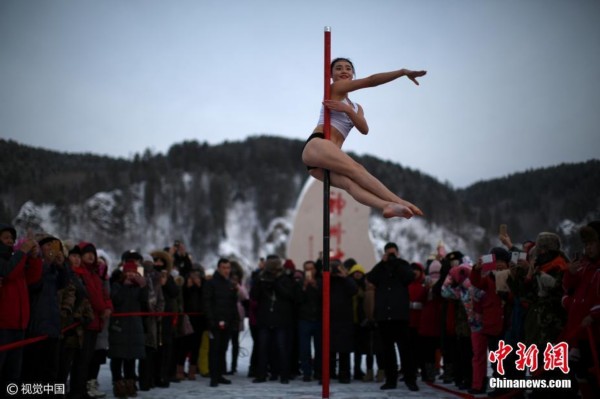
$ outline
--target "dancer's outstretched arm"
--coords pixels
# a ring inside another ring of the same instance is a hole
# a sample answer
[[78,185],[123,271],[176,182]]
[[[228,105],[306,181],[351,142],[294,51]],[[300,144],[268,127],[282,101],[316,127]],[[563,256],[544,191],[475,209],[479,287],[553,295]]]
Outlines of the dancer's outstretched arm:
[[404,76],[406,76],[417,85],[419,85],[417,78],[425,75],[427,71],[414,71],[406,69],[402,69],[394,71],[379,73],[364,78],[352,80],[339,80],[333,83],[331,87],[332,91],[332,95],[346,93],[365,88],[374,87],[390,82]]

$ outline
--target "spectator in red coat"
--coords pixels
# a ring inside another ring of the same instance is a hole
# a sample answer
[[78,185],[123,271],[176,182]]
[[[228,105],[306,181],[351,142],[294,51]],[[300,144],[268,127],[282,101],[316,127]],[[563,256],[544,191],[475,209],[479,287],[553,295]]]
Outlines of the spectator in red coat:
[[87,385],[89,369],[95,349],[97,337],[103,327],[104,323],[107,323],[112,312],[113,306],[108,291],[99,275],[98,268],[98,259],[96,247],[92,244],[87,242],[81,242],[77,245],[81,250],[81,260],[80,275],[88,294],[90,303],[94,313],[93,321],[86,326],[81,350],[76,354],[71,371],[70,386],[70,397],[84,397],[87,392]]
[[600,347],[600,221],[594,221],[581,229],[580,234],[585,250],[582,257],[569,264],[568,272],[564,273],[563,280],[563,286],[566,295],[563,299],[563,305],[567,308],[568,317],[563,337],[572,347],[576,347],[581,357],[573,366],[579,377],[587,378],[593,392],[593,397],[600,397],[600,382],[589,373],[590,368],[593,364],[591,345],[587,329],[591,329],[596,348]]
[[[24,238],[13,252],[13,248],[16,238],[16,230],[10,225],[0,224],[0,347],[23,339],[29,322],[30,312],[28,285],[40,280],[42,272],[42,262],[39,257],[39,247],[33,239]],[[21,372],[23,349],[20,348],[6,351],[0,349],[0,388],[1,392],[5,392],[5,384],[12,382],[18,382]]]

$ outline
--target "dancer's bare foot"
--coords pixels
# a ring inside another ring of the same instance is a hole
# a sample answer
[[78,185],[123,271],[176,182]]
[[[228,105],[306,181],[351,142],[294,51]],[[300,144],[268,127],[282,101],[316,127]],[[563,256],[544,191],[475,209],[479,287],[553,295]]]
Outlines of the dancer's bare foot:
[[424,214],[417,206],[407,201],[403,200],[402,200],[401,204],[409,208],[413,214],[414,215],[419,216],[423,216]]
[[410,219],[415,214],[408,207],[400,204],[394,203],[390,203],[383,208],[383,214],[384,218],[402,217],[403,218]]

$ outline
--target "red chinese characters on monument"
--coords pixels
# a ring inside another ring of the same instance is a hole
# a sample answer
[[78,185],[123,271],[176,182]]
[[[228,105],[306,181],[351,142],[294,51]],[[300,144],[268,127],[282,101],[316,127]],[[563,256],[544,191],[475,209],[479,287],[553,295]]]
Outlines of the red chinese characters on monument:
[[[543,353],[544,363],[544,370],[548,371],[558,368],[565,374],[569,373],[570,369],[568,363],[568,345],[565,341],[554,345],[548,342]],[[532,372],[538,369],[538,360],[539,350],[536,344],[533,344],[528,347],[524,344],[518,342],[518,348],[516,352],[518,358],[515,363],[517,370],[524,370],[527,366]],[[497,370],[500,375],[504,375],[504,367],[503,362],[513,349],[511,345],[507,344],[502,339],[499,343],[498,350],[490,352],[488,358],[491,363],[497,363]]]
[[[342,236],[344,232],[341,221],[339,221],[335,224],[330,226],[330,237],[335,238],[335,249],[333,250],[332,257],[342,259],[346,256],[342,248]],[[343,198],[341,193],[339,192],[334,194],[330,197],[329,204],[330,214],[334,216],[341,216],[346,206],[346,202]]]
[[342,213],[346,205],[346,201],[343,198],[341,193],[339,192],[338,192],[331,195],[329,200],[329,204],[330,214],[341,216]]

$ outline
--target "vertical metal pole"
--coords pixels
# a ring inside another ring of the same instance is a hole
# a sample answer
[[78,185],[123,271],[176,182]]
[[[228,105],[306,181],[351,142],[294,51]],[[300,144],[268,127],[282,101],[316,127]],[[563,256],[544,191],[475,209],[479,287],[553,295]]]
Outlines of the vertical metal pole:
[[[328,399],[330,394],[329,384],[330,380],[329,366],[330,364],[330,259],[330,211],[329,207],[330,193],[330,175],[329,170],[324,170],[324,176],[323,217],[323,275],[322,282],[323,286],[322,315],[322,398]],[[330,73],[331,47],[331,27],[325,27],[324,32],[324,100],[330,99],[331,79]],[[325,139],[330,140],[330,110],[325,106],[324,113],[324,131]]]

